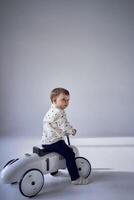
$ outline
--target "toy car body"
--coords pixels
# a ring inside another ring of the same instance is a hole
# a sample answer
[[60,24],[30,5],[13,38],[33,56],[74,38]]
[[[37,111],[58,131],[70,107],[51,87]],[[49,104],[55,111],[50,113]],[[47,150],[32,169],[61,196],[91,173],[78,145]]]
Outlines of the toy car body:
[[[1,172],[1,178],[2,182],[7,184],[10,183],[19,182],[24,173],[29,170],[34,168],[40,170],[44,175],[46,174],[55,172],[60,169],[64,169],[66,168],[66,164],[65,160],[63,156],[55,152],[49,153],[51,152],[46,152],[42,149],[37,147],[33,147],[33,153],[31,154],[27,153],[23,156],[20,158],[14,159],[8,162],[4,167]],[[77,148],[74,146],[72,146],[76,156],[80,155],[79,154]]]
[[[43,186],[44,182],[44,176],[45,174],[49,174],[53,175],[58,172],[59,169],[65,169],[66,167],[66,162],[65,158],[61,155],[55,152],[47,152],[42,148],[35,146],[34,145],[33,149],[33,153],[31,154],[27,153],[25,154],[20,158],[10,160],[3,168],[1,172],[1,181],[6,184],[12,184],[18,182],[20,191],[24,196],[28,197],[32,197],[39,193]],[[77,166],[80,176],[85,177],[85,178],[89,176],[91,172],[91,166],[88,160],[82,157],[79,157],[79,153],[78,148],[72,145],[69,146],[74,150],[76,161]]]

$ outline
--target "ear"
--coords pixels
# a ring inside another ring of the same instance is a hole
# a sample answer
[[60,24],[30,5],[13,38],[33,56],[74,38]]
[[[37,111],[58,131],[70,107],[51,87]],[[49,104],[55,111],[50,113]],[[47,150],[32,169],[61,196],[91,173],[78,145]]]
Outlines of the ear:
[[56,98],[53,98],[53,103],[56,103]]

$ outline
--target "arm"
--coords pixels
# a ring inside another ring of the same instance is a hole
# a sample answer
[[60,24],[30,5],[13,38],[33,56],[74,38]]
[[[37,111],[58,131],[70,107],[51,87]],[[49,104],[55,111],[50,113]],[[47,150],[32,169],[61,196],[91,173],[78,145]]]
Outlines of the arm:
[[48,122],[47,126],[49,126],[47,127],[54,131],[57,135],[58,136],[63,137],[64,135],[63,130],[59,128],[56,126],[54,126],[56,122],[50,122],[52,123]]
[[73,130],[74,128],[73,127],[69,122],[67,118],[67,116],[65,112],[64,113],[62,124],[61,126],[63,130],[65,136],[67,132],[70,136],[71,135],[73,134]]

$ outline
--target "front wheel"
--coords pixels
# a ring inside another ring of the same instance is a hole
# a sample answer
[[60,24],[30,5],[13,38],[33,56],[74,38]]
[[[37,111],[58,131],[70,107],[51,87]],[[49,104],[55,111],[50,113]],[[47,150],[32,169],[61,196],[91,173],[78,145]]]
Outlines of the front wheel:
[[76,157],[75,159],[77,167],[80,177],[86,178],[89,177],[89,176],[91,172],[91,164],[90,163],[86,158],[82,157]]
[[44,178],[43,174],[40,170],[36,169],[31,169],[24,173],[24,174],[19,183],[19,187],[21,194],[27,197],[33,197],[37,195],[40,191],[42,188],[44,184]]

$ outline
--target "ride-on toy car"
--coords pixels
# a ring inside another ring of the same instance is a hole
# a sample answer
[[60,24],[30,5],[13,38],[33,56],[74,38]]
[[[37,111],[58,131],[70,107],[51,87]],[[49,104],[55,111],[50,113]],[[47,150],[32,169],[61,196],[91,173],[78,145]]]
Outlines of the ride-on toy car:
[[[1,172],[1,179],[3,183],[8,184],[13,184],[18,182],[19,184],[19,189],[22,195],[26,196],[27,197],[33,197],[39,193],[43,186],[44,182],[44,175],[47,174],[55,175],[58,171],[60,169],[66,169],[66,163],[65,158],[61,155],[55,152],[49,152],[45,151],[45,149],[34,146],[33,148],[33,152],[32,154],[26,153],[20,158],[13,159],[8,162],[3,168]],[[73,150],[75,154],[75,157],[78,170],[81,177],[85,177],[86,178],[90,175],[91,171],[91,165],[89,161],[85,158],[79,156],[79,152],[77,147],[73,145],[70,145],[70,142],[68,134],[67,137],[68,144]]]

